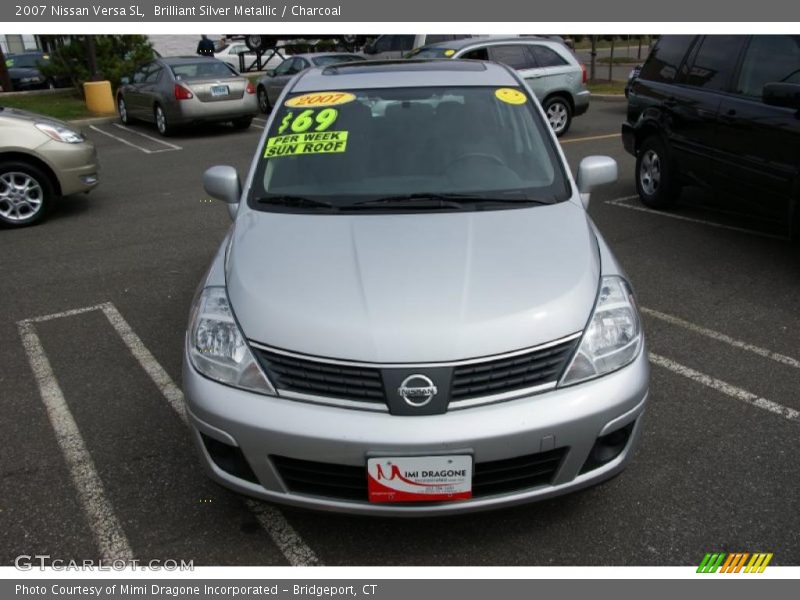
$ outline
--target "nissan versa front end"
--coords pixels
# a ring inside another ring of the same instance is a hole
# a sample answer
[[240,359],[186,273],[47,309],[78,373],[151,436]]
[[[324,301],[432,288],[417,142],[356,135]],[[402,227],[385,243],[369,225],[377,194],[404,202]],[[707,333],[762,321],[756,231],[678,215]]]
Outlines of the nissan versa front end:
[[575,181],[538,102],[510,68],[488,62],[443,60],[348,64],[306,70],[289,82],[272,113],[243,186],[233,167],[213,167],[204,174],[207,193],[228,203],[234,222],[196,293],[186,338],[183,382],[190,422],[203,461],[214,480],[239,492],[285,504],[354,513],[415,516],[465,512],[529,502],[584,488],[618,474],[632,455],[648,393],[649,371],[639,315],[629,282],[586,212],[591,188],[616,180],[617,164],[607,157],[584,158]]

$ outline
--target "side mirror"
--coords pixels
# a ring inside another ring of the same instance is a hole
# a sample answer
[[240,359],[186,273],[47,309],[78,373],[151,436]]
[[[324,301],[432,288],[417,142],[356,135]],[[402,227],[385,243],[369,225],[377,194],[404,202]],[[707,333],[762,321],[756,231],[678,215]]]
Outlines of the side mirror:
[[122,85],[126,85],[130,84],[130,78],[126,76],[124,76],[120,78],[120,82]]
[[374,42],[370,42],[370,43],[364,45],[363,50],[364,53],[369,55],[373,55],[377,53]]
[[241,183],[236,169],[230,166],[213,166],[205,171],[203,178],[203,183],[205,191],[212,197],[227,203],[229,213],[232,219],[234,218],[237,210],[241,194]]
[[618,177],[618,166],[615,160],[606,156],[590,156],[583,159],[578,167],[577,184],[578,188],[584,208],[588,208],[591,191],[598,186],[616,182]]
[[267,69],[265,72],[266,76],[271,77],[275,77],[276,73],[275,69]]
[[767,83],[764,87],[762,93],[762,99],[764,103],[768,105],[787,108],[791,109],[800,110],[800,84],[784,83]]

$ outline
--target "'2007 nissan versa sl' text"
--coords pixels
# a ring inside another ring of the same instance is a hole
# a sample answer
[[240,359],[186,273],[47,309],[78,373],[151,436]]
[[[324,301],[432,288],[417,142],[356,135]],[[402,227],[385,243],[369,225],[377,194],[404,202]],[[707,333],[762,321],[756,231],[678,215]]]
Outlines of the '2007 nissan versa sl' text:
[[417,516],[464,512],[529,502],[584,488],[618,474],[631,457],[648,396],[649,370],[637,308],[626,276],[585,211],[593,187],[616,180],[617,164],[607,157],[584,158],[575,183],[543,112],[527,86],[510,68],[490,62],[435,60],[344,64],[306,70],[288,83],[272,114],[243,186],[233,167],[211,167],[203,177],[207,193],[228,203],[234,223],[196,294],[186,337],[183,381],[190,423],[205,465],[215,481],[243,493],[286,504],[355,513]]

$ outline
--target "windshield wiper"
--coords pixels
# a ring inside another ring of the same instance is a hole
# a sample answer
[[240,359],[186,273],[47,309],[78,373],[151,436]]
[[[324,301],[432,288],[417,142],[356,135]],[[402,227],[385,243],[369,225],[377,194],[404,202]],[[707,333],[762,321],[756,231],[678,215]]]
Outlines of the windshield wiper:
[[395,209],[438,208],[455,208],[462,209],[473,205],[496,204],[512,205],[517,204],[551,204],[547,201],[522,198],[517,199],[507,198],[501,198],[477,195],[450,193],[433,193],[417,193],[383,197],[375,199],[357,202],[350,205],[343,206],[342,210],[356,210],[364,208]]
[[255,198],[256,202],[262,204],[271,204],[290,207],[311,208],[317,208],[338,209],[335,205],[329,202],[297,195],[279,195],[268,195]]

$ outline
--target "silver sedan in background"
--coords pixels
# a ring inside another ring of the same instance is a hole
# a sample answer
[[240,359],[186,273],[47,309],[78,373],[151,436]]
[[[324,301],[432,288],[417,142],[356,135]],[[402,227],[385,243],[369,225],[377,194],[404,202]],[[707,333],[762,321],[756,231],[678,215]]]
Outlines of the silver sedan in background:
[[259,107],[262,112],[268,113],[275,104],[283,89],[292,77],[298,73],[313,66],[322,67],[334,64],[367,60],[364,56],[356,54],[339,52],[330,52],[328,53],[310,53],[294,55],[285,59],[277,68],[268,70],[264,76],[257,82],[257,94]]
[[177,126],[198,122],[231,122],[236,129],[247,129],[258,110],[254,85],[245,77],[240,75],[229,65],[213,58],[212,57],[166,57],[158,58],[139,67],[131,78],[124,78],[117,94],[117,107],[122,123],[126,124],[136,119],[154,123],[161,134],[168,137]]

